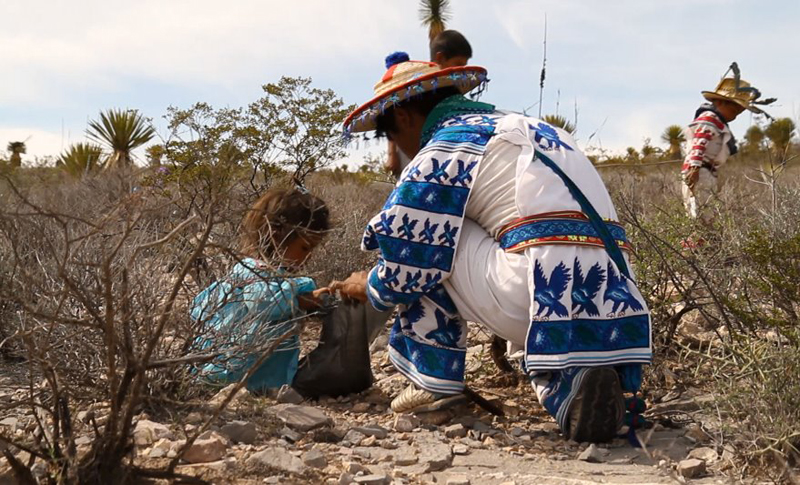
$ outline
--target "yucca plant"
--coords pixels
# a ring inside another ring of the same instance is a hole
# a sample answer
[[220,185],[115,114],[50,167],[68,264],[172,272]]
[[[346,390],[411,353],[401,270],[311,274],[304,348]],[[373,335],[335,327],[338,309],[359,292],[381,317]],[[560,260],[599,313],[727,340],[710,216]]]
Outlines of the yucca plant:
[[420,0],[419,14],[422,26],[428,28],[429,41],[432,42],[436,36],[445,30],[445,24],[450,18],[449,7],[450,9],[450,0]]
[[762,128],[758,125],[753,125],[749,127],[744,136],[745,141],[744,148],[749,152],[756,153],[762,149],[763,142],[766,136]]
[[543,116],[542,119],[549,124],[560,128],[566,131],[571,134],[574,134],[576,129],[575,125],[568,121],[565,116],[549,114]]
[[88,143],[78,143],[73,145],[65,152],[60,156],[56,163],[56,166],[71,176],[76,178],[80,178],[92,172],[98,171],[103,165],[101,161],[103,154],[102,146]]
[[109,169],[114,168],[128,167],[132,165],[132,151],[150,141],[156,135],[155,130],[145,118],[136,110],[119,110],[112,109],[100,113],[100,121],[90,121],[87,133],[90,138],[111,149],[111,155],[105,163],[105,168]]
[[778,159],[782,163],[785,159],[795,131],[796,126],[792,119],[788,118],[780,118],[771,122],[767,127],[765,131],[765,135],[770,141]]
[[7,150],[11,153],[9,160],[10,165],[13,167],[21,167],[21,154],[26,154],[26,147],[25,142],[18,141],[14,142],[8,142]]
[[671,160],[675,160],[681,158],[681,144],[685,142],[686,140],[683,127],[676,125],[669,125],[664,131],[661,136],[661,140],[669,146],[667,154]]

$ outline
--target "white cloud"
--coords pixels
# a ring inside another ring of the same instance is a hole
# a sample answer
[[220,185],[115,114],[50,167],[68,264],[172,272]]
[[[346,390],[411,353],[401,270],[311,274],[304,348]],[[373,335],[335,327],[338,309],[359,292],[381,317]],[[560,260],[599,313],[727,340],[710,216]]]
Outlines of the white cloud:
[[[117,2],[94,0],[4,0],[0,5],[0,18],[11,19],[0,31],[0,126],[21,126],[47,142],[29,146],[31,153],[57,153],[63,148],[58,124],[64,119],[66,130],[81,138],[87,117],[109,107],[135,107],[158,120],[168,105],[207,101],[218,106],[245,104],[259,95],[258,87],[283,75],[313,77],[318,85],[335,88],[348,103],[365,101],[382,70],[382,57],[393,50],[406,48],[415,58],[426,58],[426,35],[417,18],[416,2],[368,0],[281,2],[274,0],[188,0]],[[548,60],[544,112],[555,110],[557,89],[561,90],[561,114],[572,113],[574,98],[579,101],[581,136],[587,137],[607,119],[600,134],[604,146],[617,149],[640,144],[645,135],[655,140],[666,125],[686,122],[700,101],[700,89],[710,89],[731,61],[738,60],[745,78],[782,103],[770,111],[777,116],[793,116],[800,99],[796,81],[800,76],[800,65],[792,60],[791,45],[800,45],[800,34],[795,24],[800,9],[796,0],[776,0],[769,10],[746,0],[648,2],[624,0],[602,2],[521,0],[497,1],[460,0],[453,3],[452,27],[463,31],[472,42],[477,62],[488,67],[493,82],[485,100],[510,109],[519,110],[537,100],[544,13],[548,19]],[[0,144],[8,143],[10,130],[0,131]]]

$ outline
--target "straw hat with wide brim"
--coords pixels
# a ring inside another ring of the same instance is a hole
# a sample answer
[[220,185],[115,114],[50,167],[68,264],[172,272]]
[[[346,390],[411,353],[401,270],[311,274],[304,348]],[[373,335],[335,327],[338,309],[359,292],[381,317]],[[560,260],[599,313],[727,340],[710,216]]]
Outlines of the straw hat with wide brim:
[[408,99],[423,93],[450,86],[455,86],[464,94],[487,82],[486,69],[476,66],[461,66],[442,69],[439,65],[429,62],[408,60],[408,56],[399,52],[403,56],[395,56],[400,61],[392,64],[392,55],[387,58],[387,71],[374,87],[375,96],[348,115],[344,122],[345,136],[351,133],[368,131],[376,129],[376,119],[391,107]]
[[755,113],[760,114],[765,113],[753,103],[759,98],[760,94],[758,90],[754,88],[746,81],[739,79],[737,84],[737,79],[733,78],[723,78],[714,91],[701,91],[704,98],[710,101],[719,100],[729,101],[739,105],[743,108]]

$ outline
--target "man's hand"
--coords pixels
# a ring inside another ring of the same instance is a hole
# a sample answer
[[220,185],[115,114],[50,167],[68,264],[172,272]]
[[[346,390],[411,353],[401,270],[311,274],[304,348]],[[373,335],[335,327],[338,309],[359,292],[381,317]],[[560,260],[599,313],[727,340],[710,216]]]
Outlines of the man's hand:
[[332,291],[338,291],[344,301],[349,302],[353,301],[366,302],[367,300],[367,280],[368,274],[365,270],[358,272],[353,272],[345,281],[333,281],[329,287]]
[[684,174],[684,181],[692,193],[694,193],[694,190],[699,179],[700,173],[700,167],[690,167]]

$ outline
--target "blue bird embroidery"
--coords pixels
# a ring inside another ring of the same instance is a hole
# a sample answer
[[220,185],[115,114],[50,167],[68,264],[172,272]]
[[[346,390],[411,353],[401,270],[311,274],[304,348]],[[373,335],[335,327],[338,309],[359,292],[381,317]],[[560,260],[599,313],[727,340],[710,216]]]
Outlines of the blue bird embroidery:
[[407,271],[406,274],[406,281],[400,290],[403,292],[409,292],[413,291],[420,286],[419,280],[421,279],[422,275],[422,271],[418,270],[413,276],[412,273]]
[[451,247],[455,246],[455,238],[459,227],[451,227],[450,222],[446,220],[443,230],[442,234],[439,235],[438,240],[442,243]]
[[537,312],[537,316],[541,316],[544,311],[548,311],[543,317],[549,317],[554,311],[557,316],[564,317],[568,316],[568,310],[560,301],[566,289],[570,279],[569,270],[563,262],[559,263],[554,269],[550,276],[549,281],[545,276],[541,264],[536,260],[534,271],[534,299],[539,305]]
[[385,272],[383,276],[384,282],[386,286],[394,287],[398,285],[399,283],[398,277],[401,270],[400,266],[397,266],[393,272],[390,267],[385,267]]
[[602,284],[605,280],[605,272],[598,262],[590,268],[585,278],[578,258],[576,257],[573,272],[573,282],[571,294],[572,298],[572,305],[573,317],[584,311],[590,316],[600,316],[599,309],[593,300],[597,295]]
[[404,312],[401,312],[401,317],[407,321],[407,325],[403,328],[407,328],[411,326],[415,323],[419,321],[425,316],[425,312],[424,305],[418,300],[408,306]]
[[529,124],[529,128],[534,131],[534,138],[536,142],[540,147],[548,150],[557,149],[562,147],[568,150],[572,151],[573,149],[559,138],[558,132],[551,126],[544,122],[540,122],[537,127]]
[[442,345],[449,347],[456,347],[461,338],[462,332],[459,319],[449,318],[440,309],[435,309],[434,313],[437,321],[437,328],[429,332],[425,335],[425,339],[430,339]]
[[474,161],[465,167],[465,162],[461,160],[458,160],[458,171],[457,175],[451,178],[450,181],[454,186],[460,183],[464,187],[466,187],[468,182],[471,183],[473,179],[472,178],[471,172],[477,164],[479,162]]
[[449,179],[449,175],[447,174],[446,169],[452,160],[450,158],[440,165],[439,160],[432,158],[433,167],[432,172],[424,177],[425,180],[429,182],[434,179],[440,184]]
[[631,293],[625,277],[616,273],[613,262],[608,262],[608,281],[606,289],[604,293],[604,302],[613,301],[612,314],[617,313],[618,307],[620,317],[629,308],[635,311],[639,311],[643,310],[643,306]]
[[410,241],[414,239],[413,231],[416,226],[418,222],[417,220],[410,220],[408,214],[404,214],[402,220],[402,224],[399,229],[400,237],[405,237]]
[[431,224],[430,219],[426,219],[424,223],[424,227],[418,236],[421,242],[430,244],[434,243],[434,236],[439,224]]
[[440,281],[442,276],[442,272],[438,272],[434,277],[429,273],[425,275],[425,282],[421,288],[423,293],[426,293],[434,288]]
[[380,220],[375,226],[375,231],[379,233],[382,232],[388,236],[391,236],[394,232],[391,227],[397,215],[392,215],[388,217],[386,213],[380,213]]
[[414,180],[421,175],[421,172],[417,166],[413,166],[411,167],[410,167],[408,172],[406,176],[404,177],[403,181],[412,181]]

